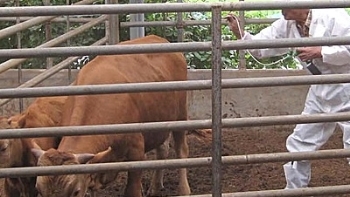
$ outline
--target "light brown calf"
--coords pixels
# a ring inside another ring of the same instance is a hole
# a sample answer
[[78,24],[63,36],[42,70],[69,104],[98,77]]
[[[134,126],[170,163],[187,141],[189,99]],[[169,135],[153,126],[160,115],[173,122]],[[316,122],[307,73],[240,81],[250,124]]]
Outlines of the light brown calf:
[[[45,97],[36,99],[23,113],[13,116],[8,119],[2,119],[1,128],[28,128],[49,127],[58,126],[62,117],[62,111],[66,98],[67,97]],[[60,138],[47,137],[45,138],[33,138],[11,139],[0,139],[0,167],[4,168],[11,167],[35,166],[37,162],[36,158],[33,155],[30,150],[34,147],[32,141],[45,150],[52,148],[57,148]],[[4,185],[4,189],[6,197],[36,197],[37,193],[35,187],[36,177],[30,178],[7,178]]]

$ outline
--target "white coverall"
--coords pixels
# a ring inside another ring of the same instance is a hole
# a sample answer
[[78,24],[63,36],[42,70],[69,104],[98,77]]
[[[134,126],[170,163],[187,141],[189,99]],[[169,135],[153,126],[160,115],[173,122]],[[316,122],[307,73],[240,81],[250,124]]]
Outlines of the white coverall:
[[[344,148],[350,148],[350,122],[343,122],[331,123],[300,124],[296,126],[293,133],[286,139],[286,146],[289,152],[313,151],[318,150],[321,146],[325,144],[334,131],[337,123],[343,131],[343,140]],[[311,85],[307,96],[302,114],[332,113],[350,111],[350,84],[322,84],[320,85]],[[311,22],[309,32],[310,37],[321,37],[350,36],[350,17],[344,9],[313,9]],[[322,58],[314,59],[313,62],[323,74],[339,74],[350,73],[350,45],[344,46],[322,46]],[[297,29],[295,21],[290,20],[288,21],[282,17],[276,21],[270,26],[264,29],[256,35],[252,35],[246,32],[243,39],[246,40],[289,38],[299,38],[301,37]],[[311,166],[309,161],[296,161],[287,163],[283,166],[287,183],[286,189],[307,187],[311,177]],[[268,49],[257,49],[249,50],[255,57],[260,58],[275,56],[287,53],[290,49],[285,48],[281,49],[276,49],[270,48]]]

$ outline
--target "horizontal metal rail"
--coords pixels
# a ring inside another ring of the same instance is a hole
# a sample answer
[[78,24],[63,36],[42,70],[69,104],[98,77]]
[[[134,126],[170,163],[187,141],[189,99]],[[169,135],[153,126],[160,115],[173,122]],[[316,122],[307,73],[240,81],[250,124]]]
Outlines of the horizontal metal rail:
[[[83,23],[90,22],[90,21],[95,18],[84,17],[80,17],[74,18],[76,17],[71,17],[69,18],[70,22],[75,23]],[[2,17],[1,16],[0,21],[16,21],[17,19],[17,17]],[[66,17],[58,17],[51,20],[49,21],[52,22],[66,22]],[[19,17],[19,19],[21,22],[33,19],[33,17]]]
[[[76,36],[82,32],[106,20],[107,16],[101,16],[97,18],[70,31],[62,35],[43,44],[38,46],[35,48],[29,50],[35,50],[46,47],[50,47],[58,45],[75,36]],[[0,74],[11,68],[12,68],[25,61],[27,59],[22,58],[20,59],[11,59],[5,62],[0,64]],[[6,58],[10,58],[8,55]],[[65,49],[62,47],[61,47],[61,48]],[[29,55],[28,58],[30,58]]]
[[[67,67],[67,66],[71,64],[78,59],[80,58],[78,57],[69,57],[51,68],[45,70],[45,71],[31,79],[16,88],[25,88],[32,87],[37,85],[46,79],[50,77],[58,72],[62,69]],[[101,45],[106,43],[108,39],[108,38],[105,37],[92,44],[93,46],[96,45]],[[12,100],[10,99],[0,99],[0,107]]]
[[[36,57],[52,57],[71,56],[94,55],[132,54],[147,53],[177,52],[202,51],[211,51],[211,42],[189,42],[187,43],[172,43],[150,44],[145,45],[141,44],[119,45],[97,46],[71,47],[67,47],[37,48],[34,50],[30,48],[28,49],[4,49],[0,50],[0,57],[11,58]],[[261,40],[246,40],[228,41],[222,42],[222,49],[229,50],[255,49],[270,48],[282,48],[293,47],[329,45],[350,45],[350,36],[346,36],[344,37],[314,38],[295,38],[291,39],[289,38],[277,39],[273,42],[267,39]]]
[[[208,120],[196,120],[178,121],[156,122],[139,123],[119,124],[94,125],[86,126],[75,126],[53,127],[32,128],[10,129],[0,129],[0,139],[16,138],[37,137],[69,136],[90,135],[118,134],[125,133],[151,132],[168,130],[172,131],[198,129],[209,129],[212,125],[212,120],[206,119]],[[226,119],[222,119],[222,127],[226,128],[249,127],[258,126],[285,125],[290,124],[332,122],[350,121],[350,112],[340,112],[338,113],[326,113],[310,115],[295,115],[275,116],[253,117]]]
[[[290,197],[311,196],[332,196],[336,194],[349,194],[350,192],[350,185],[336,185],[334,186],[310,187],[306,188],[290,189],[286,190],[286,189],[273,190],[255,191],[242,192],[230,193],[223,193],[222,196],[225,197],[279,197]],[[202,195],[180,196],[176,196],[179,197],[212,197],[212,195],[210,194],[204,194]]]
[[[5,28],[1,30],[0,31],[0,39],[2,39],[12,35],[16,33],[27,29],[31,27],[42,23],[53,19],[57,16],[47,16],[45,17],[39,17],[33,18],[24,22]],[[94,2],[94,0],[84,0],[73,4],[75,5],[79,5],[90,4]],[[5,8],[0,8],[1,9],[8,9],[11,7],[3,7]]]
[[[38,176],[45,175],[79,174],[86,173],[97,173],[115,171],[123,171],[141,169],[179,168],[186,167],[205,167],[211,165],[212,161],[212,157],[204,157],[200,158],[178,159],[159,160],[147,161],[125,162],[112,163],[90,164],[70,165],[58,166],[32,167],[6,168],[0,169],[0,178],[11,177]],[[350,157],[350,151],[342,149],[335,149],[333,150],[324,150],[312,152],[282,153],[252,154],[232,156],[226,156],[222,157],[222,161],[223,165],[256,164],[270,162],[281,162],[305,160],[312,160],[329,159]],[[272,196],[299,196],[314,195],[337,194],[342,194],[349,193],[350,186],[336,186],[318,187],[289,190],[274,190],[256,191],[232,193],[222,195],[227,197],[231,196],[240,197],[261,196],[265,197]],[[192,195],[198,197],[208,197],[212,195]]]
[[[88,164],[54,166],[27,167],[5,168],[0,168],[0,178],[9,177],[37,176],[48,175],[76,174],[93,173],[101,172],[120,171],[147,169],[155,169],[166,168],[171,169],[178,168],[182,168],[205,167],[211,165],[212,159],[211,157],[202,157],[198,158],[176,159],[139,161],[110,163]],[[325,150],[302,152],[286,153],[288,152],[276,153],[253,154],[230,156],[222,156],[222,162],[225,165],[231,165],[254,164],[272,162],[280,162],[306,160],[314,160],[350,157],[350,151],[347,149],[335,149],[331,150]]]
[[2,39],[10,36],[16,33],[27,29],[36,25],[38,25],[50,20],[56,17],[57,16],[48,16],[44,17],[36,17],[18,24],[16,24],[6,28],[0,30],[0,39]]
[[[102,94],[125,93],[148,92],[173,91],[178,90],[200,90],[211,89],[212,85],[212,80],[193,80],[191,81],[182,81],[160,82],[135,83],[117,84],[95,85],[66,86],[44,87],[22,88],[16,88],[0,89],[0,98],[15,98],[40,97],[70,95],[83,95]],[[222,79],[222,89],[235,88],[261,87],[280,86],[309,85],[312,84],[327,84],[350,83],[350,74],[332,74],[330,75],[315,75],[295,76],[273,77],[240,78],[230,79]]]
[[[120,25],[122,27],[143,27],[162,26],[176,26],[179,24],[175,21],[146,21],[142,22],[137,21],[135,22],[121,22]],[[181,24],[183,26],[208,25],[211,25],[211,20],[184,20]],[[245,19],[245,23],[248,24],[269,24],[277,20],[277,18],[273,19],[274,18],[268,19]],[[93,18],[82,17],[80,18],[75,18],[71,17],[73,18],[69,18],[70,22],[73,23],[83,23],[90,22]],[[0,21],[16,21],[16,17],[0,17]],[[63,17],[59,17],[52,19],[51,22],[66,22],[67,19]],[[34,18],[32,17],[19,17],[20,21],[26,21]],[[226,20],[222,20],[222,24],[227,24]]]
[[[148,21],[142,22],[136,21],[138,22],[121,22],[120,25],[122,27],[141,27],[160,26],[177,26],[180,24],[179,23],[175,21]],[[184,21],[180,23],[183,27],[189,26],[202,25],[211,25],[211,20],[184,20]],[[273,22],[278,19],[245,19],[245,23],[248,24],[269,24]],[[222,24],[227,24],[226,20],[222,20]]]
[[285,1],[264,2],[243,2],[221,3],[173,3],[161,4],[157,3],[137,4],[100,5],[96,5],[86,6],[82,5],[76,6],[50,6],[12,7],[0,8],[0,17],[23,16],[37,16],[60,15],[73,15],[96,14],[115,14],[138,13],[147,13],[154,12],[158,13],[163,12],[182,12],[205,11],[211,11],[212,6],[222,6],[223,11],[255,10],[272,10],[286,8],[343,8],[350,7],[350,2],[347,0],[337,0],[299,1]]

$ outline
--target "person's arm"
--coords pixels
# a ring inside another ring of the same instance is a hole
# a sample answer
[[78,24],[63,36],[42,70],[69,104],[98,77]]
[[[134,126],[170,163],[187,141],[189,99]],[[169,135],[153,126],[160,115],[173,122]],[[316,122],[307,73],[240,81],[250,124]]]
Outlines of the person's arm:
[[[350,46],[348,45],[334,45],[332,46],[322,46],[321,53],[323,62],[326,63],[334,65],[340,65],[349,64],[350,60]],[[331,16],[327,22],[327,24],[328,28],[331,29],[330,36],[333,37],[350,36],[350,16],[345,12],[347,11],[339,9],[341,10],[337,10],[337,12],[333,12],[332,17]]]
[[[283,38],[287,38],[288,36],[288,21],[287,21],[283,19],[279,19],[273,23],[269,26],[259,32],[258,34],[254,35],[253,35],[249,33],[247,31],[242,39],[245,40],[259,40],[266,39],[271,40]],[[251,49],[249,50],[252,55],[258,58],[263,58],[268,57],[279,56],[288,53],[290,50],[290,48],[267,48],[265,49]]]
[[[278,20],[273,23],[268,27],[262,30],[258,33],[255,35],[253,35],[239,28],[239,20],[237,17],[233,17],[230,15],[225,18],[228,20],[228,25],[231,30],[235,36],[239,39],[246,40],[253,40],[272,39],[270,40],[281,38],[287,38],[288,24],[288,22],[282,18]],[[249,49],[249,51],[253,56],[257,58],[261,58],[277,56],[282,55],[288,53],[290,49],[288,48],[268,48],[266,49]]]

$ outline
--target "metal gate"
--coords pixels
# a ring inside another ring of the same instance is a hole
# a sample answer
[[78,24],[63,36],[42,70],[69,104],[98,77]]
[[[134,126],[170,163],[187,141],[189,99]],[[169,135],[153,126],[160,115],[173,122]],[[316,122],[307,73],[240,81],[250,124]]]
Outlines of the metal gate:
[[[221,128],[291,124],[342,121],[350,120],[350,113],[346,112],[334,114],[273,116],[232,119],[222,119],[221,108],[222,108],[221,99],[222,89],[227,88],[282,86],[308,84],[337,83],[350,83],[350,74],[337,75],[286,77],[278,77],[235,79],[221,79],[221,50],[237,50],[259,48],[273,48],[306,46],[350,44],[350,38],[346,37],[326,38],[281,39],[277,41],[266,40],[252,41],[221,41],[221,11],[232,10],[250,10],[292,8],[305,8],[350,7],[350,1],[285,1],[282,3],[270,2],[204,3],[145,4],[125,5],[82,5],[92,1],[84,0],[73,6],[17,7],[0,7],[0,17],[40,16],[29,21],[37,24],[61,15],[100,14],[110,14],[109,18],[104,15],[82,26],[80,30],[86,28],[90,25],[104,21],[108,18],[114,23],[112,18],[119,14],[126,13],[212,11],[212,42],[180,43],[140,45],[116,45],[98,46],[108,41],[112,43],[116,42],[116,38],[106,37],[95,43],[96,46],[80,47],[53,47],[55,42],[61,42],[67,38],[60,37],[33,49],[6,49],[0,50],[0,57],[17,58],[0,65],[0,73],[13,67],[25,58],[38,57],[77,56],[67,58],[64,63],[46,70],[40,78],[40,81],[54,74],[81,55],[126,54],[161,52],[212,51],[212,80],[139,84],[123,84],[107,85],[28,88],[38,83],[39,79],[33,80],[19,88],[0,90],[0,98],[4,99],[46,96],[99,94],[173,90],[197,90],[212,89],[212,119],[170,122],[144,123],[64,127],[56,128],[45,128],[6,130],[0,132],[0,138],[43,137],[67,135],[93,135],[131,132],[136,130],[146,132],[163,130],[164,126],[168,129],[198,129],[213,128],[213,138],[212,157],[202,158],[178,159],[163,161],[129,162],[67,166],[31,167],[0,169],[0,178],[36,175],[53,175],[71,173],[89,173],[114,170],[124,171],[132,169],[146,169],[212,166],[212,194],[204,195],[196,195],[201,197],[212,196],[233,196],[237,197],[252,196],[299,196],[349,193],[350,187],[346,185],[340,186],[307,188],[291,190],[276,190],[221,194],[221,169],[223,165],[245,164],[297,160],[350,157],[350,150],[328,150],[312,152],[294,153],[283,153],[227,156],[221,157]],[[0,38],[5,37],[15,31],[10,29],[7,34],[0,34]],[[79,31],[69,32],[71,36]],[[110,31],[110,35],[115,33],[115,29]]]

